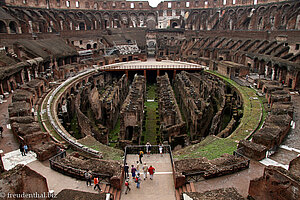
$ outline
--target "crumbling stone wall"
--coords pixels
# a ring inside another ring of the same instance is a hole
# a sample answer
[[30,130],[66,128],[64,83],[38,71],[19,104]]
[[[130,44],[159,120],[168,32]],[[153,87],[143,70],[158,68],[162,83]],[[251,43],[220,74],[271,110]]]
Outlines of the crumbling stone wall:
[[[253,134],[252,142],[243,140],[239,144],[238,151],[248,157],[258,160],[265,159],[266,151],[274,149],[279,146],[282,142],[284,138],[288,133],[290,129],[290,123],[292,119],[293,113],[293,109],[292,102],[290,102],[291,97],[288,93],[283,91],[283,87],[277,82],[264,80],[260,80],[257,85],[265,94],[273,99],[277,99],[271,105],[271,113],[266,119],[264,124],[262,128]],[[279,98],[273,98],[278,94],[282,96]]]
[[245,198],[243,198],[241,194],[239,194],[236,188],[223,188],[219,189],[211,190],[201,193],[197,192],[187,192],[186,195],[194,200],[213,200],[217,199],[236,200],[245,200]]
[[142,123],[144,114],[143,113],[144,107],[144,103],[146,88],[146,81],[144,76],[139,75],[135,75],[133,82],[129,91],[129,93],[123,104],[121,108],[120,117],[120,139],[123,140],[128,140],[135,144],[139,144],[142,131]]
[[174,147],[178,145],[184,146],[186,138],[186,128],[185,123],[182,118],[181,113],[176,100],[175,95],[172,88],[167,74],[163,76],[157,77],[158,93],[158,102],[159,106],[161,131],[165,141],[167,141]]
[[249,161],[242,157],[237,157],[232,155],[226,154],[225,154],[218,158],[211,160],[209,160],[203,157],[204,158],[187,159],[183,159],[176,161],[174,161],[175,167],[175,171],[186,176],[193,176],[189,174],[197,174],[207,179],[233,173],[245,169],[249,167]]
[[186,72],[182,72],[176,75],[174,86],[175,93],[177,94],[177,98],[187,122],[192,140],[200,139],[208,135],[209,126],[213,117],[213,108],[211,104],[207,103],[205,99],[201,98],[199,94],[196,90],[193,84],[190,80]]
[[[259,178],[250,181],[249,190],[249,196],[255,199],[260,199],[271,200],[275,199],[282,200],[296,200],[300,198],[300,177],[295,175],[293,171],[282,169],[284,168],[273,166],[267,166],[265,168],[263,176]],[[297,170],[299,176],[299,167]]]
[[99,99],[101,106],[101,113],[98,113],[102,116],[101,117],[102,124],[111,130],[113,129],[117,121],[119,114],[121,105],[124,101],[128,93],[128,81],[126,75],[123,75],[118,81],[111,86],[108,87],[101,95]]
[[59,171],[63,171],[70,176],[85,180],[84,174],[86,170],[90,170],[93,175],[99,176],[105,180],[110,182],[112,186],[121,190],[123,173],[122,169],[123,169],[122,165],[120,161],[106,160],[94,158],[86,157],[77,153],[79,152],[75,152],[70,154],[62,158],[58,156],[52,164],[52,168]]
[[[178,102],[184,115],[187,120],[188,125],[192,139],[192,140],[201,139],[209,134],[219,135],[221,137],[226,137],[231,134],[232,130],[234,130],[238,121],[238,114],[237,109],[242,107],[242,100],[238,91],[230,86],[225,84],[222,80],[205,72],[195,73],[180,72],[182,73],[176,75],[174,85],[174,89],[177,96]],[[226,128],[221,132],[222,128],[222,123],[225,112],[231,119]]]
[[42,79],[35,79],[31,81],[22,87],[22,89],[17,90],[13,96],[12,103],[8,108],[10,120],[11,125],[13,134],[18,138],[20,142],[28,145],[29,149],[33,151],[37,154],[37,158],[42,161],[47,159],[51,157],[57,153],[57,148],[55,144],[51,139],[49,134],[42,131],[38,122],[36,122],[33,116],[32,108],[37,101],[38,97],[41,97],[44,92],[46,91],[47,81],[41,78]]
[[[45,193],[47,195],[48,193],[48,187],[47,183],[46,178],[36,172],[32,170],[28,167],[23,165],[18,165],[12,169],[1,174],[0,181],[1,189],[0,187],[0,192],[7,195],[8,193],[13,194],[36,194],[34,193],[40,194],[40,195]],[[47,196],[44,199],[50,199]],[[33,196],[32,199],[34,199]]]

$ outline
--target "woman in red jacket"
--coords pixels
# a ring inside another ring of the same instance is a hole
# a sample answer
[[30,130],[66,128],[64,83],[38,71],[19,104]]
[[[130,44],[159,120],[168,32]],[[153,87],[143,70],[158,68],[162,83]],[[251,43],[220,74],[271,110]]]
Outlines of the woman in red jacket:
[[152,167],[152,164],[148,169],[148,171],[150,175],[150,179],[153,180],[153,174],[155,173],[155,169],[156,168]]

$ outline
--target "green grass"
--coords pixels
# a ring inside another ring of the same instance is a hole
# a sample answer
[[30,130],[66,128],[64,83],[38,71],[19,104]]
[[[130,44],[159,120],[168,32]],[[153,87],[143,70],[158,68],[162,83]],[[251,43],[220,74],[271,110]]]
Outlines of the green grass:
[[219,157],[225,153],[232,154],[235,149],[236,151],[236,143],[233,141],[229,139],[219,138],[215,136],[209,136],[204,139],[204,140],[199,143],[195,145],[189,146],[189,148],[185,148],[177,151],[173,153],[174,158],[180,159],[189,158],[194,158],[205,157],[210,160],[214,159]]
[[82,138],[82,136],[80,132],[79,131],[77,117],[76,113],[75,113],[71,121],[71,130],[73,133],[73,138],[74,136],[77,140],[78,139]]
[[214,136],[209,136],[204,140],[197,144],[186,147],[178,151],[174,152],[174,158],[182,159],[185,158],[196,158],[201,156],[205,157],[209,159],[213,159],[221,156],[222,154],[227,153],[231,154],[237,147],[237,143],[242,139],[246,138],[259,127],[260,127],[264,120],[267,114],[262,104],[266,100],[262,97],[257,99],[253,99],[254,97],[258,97],[255,90],[250,88],[238,85],[238,84],[230,79],[219,74],[215,72],[207,71],[207,72],[215,75],[222,78],[234,87],[238,89],[243,99],[243,116],[239,125],[228,138],[218,138]]
[[[156,110],[158,107],[158,102],[154,101],[153,102],[149,102],[145,101],[144,105],[146,108],[147,114],[145,123],[145,127],[146,131],[143,131],[142,135],[144,136],[144,141],[142,141],[143,144],[149,141],[151,144],[155,144],[157,143],[156,139],[157,135],[160,135],[160,133],[157,134],[156,132],[156,128],[160,128],[158,127],[160,126],[155,123],[159,120],[156,119],[157,115]],[[147,99],[155,99],[157,95],[156,92],[157,86],[155,85],[147,85],[148,92],[147,93]]]
[[98,151],[102,153],[103,157],[103,159],[108,160],[122,160],[123,156],[124,156],[124,152],[121,150],[111,147],[108,146],[101,143],[91,136],[87,136],[82,139],[79,140],[80,143],[88,147]]
[[[119,139],[120,127],[120,118],[118,118],[117,122],[113,130],[109,132],[109,141],[117,141]],[[111,147],[115,147],[116,145],[116,143],[111,143],[110,145]]]

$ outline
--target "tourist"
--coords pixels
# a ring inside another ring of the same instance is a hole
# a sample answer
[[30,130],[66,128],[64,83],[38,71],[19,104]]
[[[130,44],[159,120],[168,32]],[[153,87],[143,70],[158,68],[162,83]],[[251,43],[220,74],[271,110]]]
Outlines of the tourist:
[[137,184],[137,188],[140,188],[140,181],[141,183],[140,173],[138,173],[135,179],[135,181]]
[[145,152],[141,151],[139,153],[139,160],[142,165],[142,158],[144,153]]
[[20,144],[19,148],[22,156],[25,156],[24,148],[23,144]]
[[134,180],[136,173],[135,175],[136,171],[136,169],[133,164],[131,168],[132,177]]
[[144,163],[142,170],[143,168],[144,177],[144,181],[147,177],[148,167],[146,163]]
[[129,167],[127,163],[125,163],[124,170],[126,180],[128,177],[129,179]]
[[25,143],[24,147],[24,151],[25,155],[28,153],[28,147]]
[[1,138],[3,138],[3,134],[2,136],[3,131],[3,127],[1,125],[0,128],[0,132]]
[[140,169],[141,165],[139,161],[137,161],[137,164],[136,169],[137,173],[140,173]]
[[153,180],[153,176],[155,172],[155,168],[153,167],[152,166],[151,164],[148,170],[148,171],[150,175],[150,179]]
[[125,193],[126,195],[128,192],[129,191],[132,189],[129,187],[129,181],[127,179],[125,183],[126,188]]
[[99,191],[100,193],[101,191],[101,189],[99,185],[99,181],[98,177],[94,177],[94,189],[95,191],[97,187]]
[[163,146],[161,142],[159,145],[159,151],[161,155],[162,157],[163,155]]
[[92,176],[89,170],[86,170],[85,175],[84,173],[85,177],[87,186],[89,186],[90,184],[90,187],[92,182],[91,181]]
[[146,152],[148,156],[150,156],[151,150],[151,145],[148,141],[146,144]]

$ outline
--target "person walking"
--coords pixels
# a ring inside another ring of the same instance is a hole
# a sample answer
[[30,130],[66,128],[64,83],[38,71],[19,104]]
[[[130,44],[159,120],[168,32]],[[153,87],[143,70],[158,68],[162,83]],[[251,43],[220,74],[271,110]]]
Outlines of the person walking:
[[139,161],[137,161],[136,169],[137,173],[140,173],[141,165]]
[[102,193],[100,186],[99,185],[99,181],[98,177],[94,177],[94,189],[95,191],[97,187],[100,193],[101,191]]
[[146,152],[149,158],[151,151],[151,145],[148,141],[146,144]]
[[134,180],[136,173],[136,169],[133,164],[131,168],[132,177]]
[[23,144],[20,144],[19,148],[22,156],[24,156],[25,155],[24,148]]
[[127,179],[125,183],[126,188],[125,193],[126,195],[128,192],[129,191],[132,189],[129,187],[129,181]]
[[144,153],[145,152],[141,151],[139,153],[139,160],[142,165],[142,158]]
[[25,155],[28,153],[28,147],[25,143],[24,147],[24,151]]
[[143,168],[144,177],[144,181],[147,177],[148,167],[146,163],[144,163],[142,170]]
[[150,175],[150,179],[153,180],[153,176],[155,172],[155,169],[151,164],[148,170],[148,171]]
[[135,181],[137,184],[137,188],[140,188],[140,181],[141,183],[140,173],[138,173],[135,179]]
[[85,177],[87,186],[88,186],[90,185],[90,187],[92,182],[91,181],[91,176],[92,176],[89,170],[86,170],[85,175],[84,173]]
[[129,179],[129,167],[127,163],[125,163],[124,170],[126,180],[128,177]]
[[161,155],[162,157],[163,155],[163,146],[161,142],[159,145],[159,151]]

